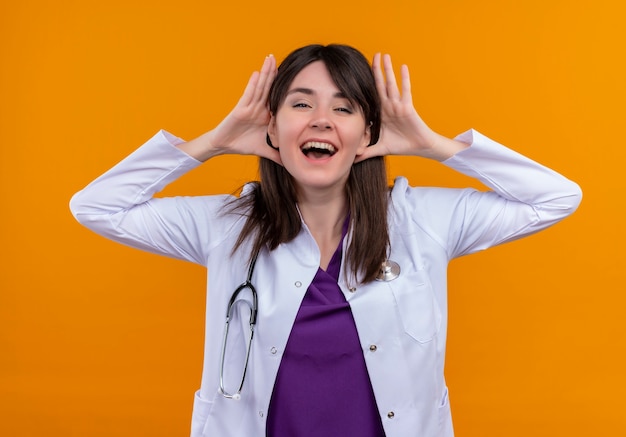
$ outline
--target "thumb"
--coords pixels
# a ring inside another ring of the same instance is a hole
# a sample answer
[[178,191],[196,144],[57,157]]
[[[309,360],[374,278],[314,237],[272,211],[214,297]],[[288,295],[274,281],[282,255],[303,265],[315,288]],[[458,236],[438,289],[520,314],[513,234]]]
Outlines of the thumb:
[[357,155],[354,162],[357,163],[374,157],[387,155],[386,150],[383,146],[378,143],[376,143],[367,147],[361,155]]
[[258,153],[258,156],[261,157],[271,160],[279,165],[284,167],[279,153],[278,150],[272,148],[266,145],[264,145],[262,153]]

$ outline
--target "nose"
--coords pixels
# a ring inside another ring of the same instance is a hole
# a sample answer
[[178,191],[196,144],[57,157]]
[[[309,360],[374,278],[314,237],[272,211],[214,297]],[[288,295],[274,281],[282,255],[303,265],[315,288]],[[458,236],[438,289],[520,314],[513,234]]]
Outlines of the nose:
[[312,114],[310,125],[313,129],[314,128],[322,130],[327,130],[332,129],[332,123],[329,115],[327,110],[321,108],[317,108]]

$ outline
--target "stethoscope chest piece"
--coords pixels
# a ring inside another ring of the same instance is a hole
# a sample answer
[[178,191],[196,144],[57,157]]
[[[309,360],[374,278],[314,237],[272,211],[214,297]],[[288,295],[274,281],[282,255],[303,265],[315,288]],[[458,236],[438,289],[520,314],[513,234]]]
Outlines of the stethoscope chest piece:
[[380,271],[376,278],[377,281],[382,281],[387,282],[391,281],[395,279],[399,276],[401,270],[399,265],[395,262],[390,260],[386,260],[386,261],[382,263]]

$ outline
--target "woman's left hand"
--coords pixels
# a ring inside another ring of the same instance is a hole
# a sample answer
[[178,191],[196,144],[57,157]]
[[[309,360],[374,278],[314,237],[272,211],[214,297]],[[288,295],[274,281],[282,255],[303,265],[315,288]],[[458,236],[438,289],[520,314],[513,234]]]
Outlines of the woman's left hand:
[[357,158],[356,162],[376,156],[395,155],[404,155],[419,156],[443,161],[468,145],[444,137],[436,133],[428,127],[418,114],[413,104],[409,72],[407,65],[401,65],[401,93],[397,84],[390,56],[377,53],[374,57],[372,66],[377,89],[381,99],[382,124],[380,136],[377,143],[368,147],[364,153]]

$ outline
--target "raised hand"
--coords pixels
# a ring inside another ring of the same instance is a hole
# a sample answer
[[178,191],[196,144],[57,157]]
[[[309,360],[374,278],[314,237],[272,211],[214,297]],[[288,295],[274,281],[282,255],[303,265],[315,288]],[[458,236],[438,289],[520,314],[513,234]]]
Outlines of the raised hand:
[[265,60],[260,72],[255,71],[251,76],[241,98],[233,109],[215,128],[203,135],[179,147],[196,158],[203,161],[217,155],[226,154],[255,155],[271,159],[280,164],[280,158],[277,151],[267,146],[265,141],[270,115],[267,104],[268,93],[276,73],[276,60],[271,54]]
[[372,67],[377,89],[381,99],[382,121],[381,134],[377,143],[367,148],[365,152],[356,161],[360,161],[374,156],[397,155],[403,155],[420,156],[440,160],[444,160],[467,145],[443,137],[431,130],[424,122],[418,114],[413,104],[409,71],[406,65],[401,66],[401,91],[397,84],[393,67],[390,56],[377,53],[374,57]]

